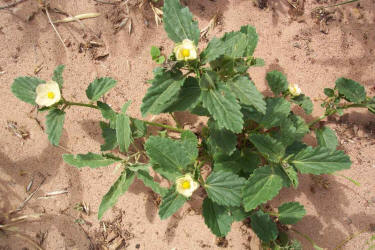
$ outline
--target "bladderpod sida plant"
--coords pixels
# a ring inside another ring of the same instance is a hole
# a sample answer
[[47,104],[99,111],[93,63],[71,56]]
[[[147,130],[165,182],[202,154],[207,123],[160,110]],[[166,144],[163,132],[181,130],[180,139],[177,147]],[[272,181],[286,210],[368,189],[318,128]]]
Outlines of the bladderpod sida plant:
[[[312,114],[313,104],[297,85],[289,83],[285,75],[277,71],[267,72],[266,79],[273,95],[266,97],[259,92],[248,73],[249,67],[264,65],[263,59],[252,57],[259,39],[253,26],[242,26],[239,31],[226,32],[221,38],[213,38],[201,52],[197,48],[200,36],[200,30],[190,11],[177,0],[164,0],[164,29],[175,45],[171,54],[165,57],[155,45],[151,50],[152,59],[161,65],[153,70],[153,78],[141,105],[142,116],[183,111],[208,118],[207,125],[199,132],[195,133],[185,129],[177,123],[176,127],[131,117],[127,113],[130,102],[125,103],[118,113],[107,104],[100,101],[101,97],[116,85],[116,80],[107,77],[95,79],[85,91],[90,103],[71,102],[63,94],[63,65],[58,66],[49,82],[34,77],[20,77],[15,79],[11,89],[20,100],[36,106],[40,112],[47,112],[46,123],[48,138],[53,145],[59,145],[67,108],[81,106],[98,110],[102,114],[104,121],[99,121],[105,143],[99,147],[101,152],[74,155],[68,154],[63,155],[64,162],[78,168],[86,167],[95,168],[122,165],[122,172],[103,198],[98,211],[98,219],[102,218],[103,214],[116,203],[119,197],[124,194],[136,178],[161,196],[162,200],[159,209],[160,219],[167,219],[186,203],[199,187],[205,190],[202,213],[206,225],[218,238],[227,235],[233,222],[250,218],[251,227],[261,240],[265,248],[288,249],[300,247],[298,242],[288,240],[282,226],[297,223],[307,213],[300,203],[292,201],[283,204],[276,208],[265,208],[264,204],[273,199],[282,188],[298,188],[298,174],[330,174],[350,167],[351,161],[344,152],[336,149],[338,142],[334,131],[327,127],[316,127],[317,122],[333,114],[342,114],[345,109],[352,107],[361,107],[375,113],[375,98],[368,97],[363,86],[352,80],[340,77],[333,88],[323,90],[327,97],[322,104],[326,113],[309,123],[292,110],[293,105],[300,106],[306,114]],[[313,130],[319,146],[312,147],[305,144],[301,139]],[[169,181],[170,187],[166,188],[159,185],[150,174],[151,169]],[[202,177],[201,167],[208,164],[212,169],[207,178]],[[165,132],[154,135],[148,132],[150,126],[161,127]],[[144,148],[134,146],[134,140],[144,138]],[[169,132],[176,132],[181,135],[176,139]],[[142,155],[150,161],[146,163],[140,161]]]

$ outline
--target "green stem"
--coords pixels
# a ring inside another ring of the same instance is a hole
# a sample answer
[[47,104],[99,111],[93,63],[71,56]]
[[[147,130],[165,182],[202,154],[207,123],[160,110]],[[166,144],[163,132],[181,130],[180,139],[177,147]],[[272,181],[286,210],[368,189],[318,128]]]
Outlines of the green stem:
[[[158,123],[141,120],[144,122],[149,125],[150,125],[167,129],[173,131],[181,133],[185,131],[187,131],[186,130],[179,128],[177,128],[170,126]],[[68,106],[80,106],[92,108],[97,109],[99,109],[99,107],[95,105],[91,104],[81,103],[76,102],[64,101],[64,103]]]
[[342,249],[343,246],[351,240],[355,238],[361,234],[366,232],[370,230],[367,229],[364,229],[362,230],[350,235],[345,239],[341,242],[340,241],[339,245],[334,248],[334,250],[337,250]]
[[313,245],[314,249],[321,249],[310,237],[302,233],[297,230],[292,228],[291,230],[304,238],[308,241]]
[[83,103],[79,103],[75,102],[65,101],[65,104],[68,106],[80,106],[92,108],[97,109],[99,109],[96,105]]
[[[338,112],[338,109],[337,109],[330,111],[330,112],[319,117],[312,121],[313,122],[308,123],[309,128],[310,128],[314,125],[327,117],[332,115]],[[342,109],[346,109],[354,107],[361,108],[367,108],[367,105],[365,104],[347,104],[349,105],[345,105],[337,108]]]
[[196,171],[199,171],[199,181],[202,187],[204,187],[204,183],[205,183],[200,171],[200,169],[205,163],[206,162],[202,161],[196,166]]
[[279,213],[272,212],[268,212],[266,213],[272,216],[279,217]]
[[183,129],[182,129],[166,125],[158,123],[146,121],[143,120],[143,122],[149,125],[154,126],[155,126],[167,129],[168,130],[174,131],[180,133],[184,133],[182,132],[188,131]]

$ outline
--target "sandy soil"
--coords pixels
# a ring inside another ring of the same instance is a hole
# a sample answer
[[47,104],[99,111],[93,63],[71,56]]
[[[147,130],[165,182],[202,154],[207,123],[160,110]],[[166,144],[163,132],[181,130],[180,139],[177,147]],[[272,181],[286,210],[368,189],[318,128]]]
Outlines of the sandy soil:
[[[83,108],[71,108],[67,116],[60,148],[51,146],[44,131],[44,114],[39,114],[36,118],[42,122],[42,128],[38,124],[32,107],[17,100],[9,91],[14,78],[23,75],[35,75],[44,79],[49,79],[56,65],[66,64],[64,96],[76,101],[86,101],[84,89],[97,76],[110,76],[118,80],[118,86],[106,96],[106,100],[118,111],[126,100],[134,101],[129,110],[131,115],[140,117],[140,105],[147,88],[145,81],[152,77],[151,71],[155,66],[149,55],[150,45],[159,45],[169,51],[173,44],[167,38],[162,26],[156,27],[150,5],[130,6],[129,13],[132,23],[132,31],[129,36],[127,25],[114,35],[114,24],[124,17],[127,9],[108,5],[99,4],[92,0],[69,1],[51,0],[51,5],[74,15],[91,12],[101,12],[101,17],[76,23],[56,25],[68,48],[66,52],[44,14],[38,8],[36,1],[27,1],[9,10],[0,10],[0,75],[1,91],[0,106],[0,211],[5,214],[17,208],[28,195],[45,179],[39,190],[19,214],[43,213],[41,220],[19,224],[18,229],[27,234],[45,249],[89,249],[93,247],[114,247],[122,242],[122,248],[133,249],[216,249],[223,247],[230,249],[258,249],[259,242],[252,232],[242,223],[235,223],[225,242],[217,241],[205,225],[200,212],[201,199],[197,194],[173,218],[163,221],[158,218],[155,195],[138,180],[112,210],[105,214],[103,222],[98,222],[96,213],[102,197],[120,173],[114,167],[78,170],[63,163],[61,155],[69,151],[77,153],[98,152],[101,141],[99,123],[100,115]],[[336,78],[344,76],[364,84],[369,94],[375,95],[375,9],[373,0],[361,0],[360,5],[350,4],[333,10],[328,17],[328,25],[321,27],[310,15],[312,8],[333,2],[309,0],[304,5],[304,11],[299,13],[284,0],[268,1],[268,7],[261,9],[249,0],[215,0],[207,1],[185,0],[199,22],[200,28],[205,27],[214,15],[220,13],[219,25],[207,35],[209,39],[248,24],[255,26],[259,35],[259,43],[255,55],[267,61],[265,67],[251,69],[251,76],[262,91],[266,91],[265,74],[268,70],[278,69],[283,71],[291,82],[299,84],[307,95],[315,99],[315,111],[308,121],[322,113],[318,100],[323,97],[323,88],[333,86]],[[366,249],[375,226],[375,116],[362,110],[351,110],[347,116],[330,120],[327,124],[337,131],[341,148],[349,154],[353,162],[352,168],[341,173],[360,182],[361,186],[356,186],[339,176],[324,176],[315,179],[307,175],[301,176],[298,190],[284,189],[271,205],[277,205],[283,202],[296,200],[304,204],[308,215],[293,228],[309,236],[321,247],[333,249],[351,235],[364,231],[346,244],[342,249]],[[13,249],[34,248],[26,241],[11,237],[1,237],[0,249]],[[17,137],[8,128],[8,121],[14,121],[30,135],[24,140]],[[66,189],[68,193],[45,199],[37,199],[46,193]],[[77,203],[89,204],[91,211],[89,215],[75,209]],[[311,244],[299,235],[290,234],[303,242],[304,249],[312,249]],[[90,48],[86,45],[91,41],[102,43],[102,47]],[[51,12],[52,19],[62,19],[62,15]],[[25,190],[32,178],[34,182],[29,193]],[[306,141],[314,145],[314,140],[307,135]],[[0,6],[12,1],[0,0]]]

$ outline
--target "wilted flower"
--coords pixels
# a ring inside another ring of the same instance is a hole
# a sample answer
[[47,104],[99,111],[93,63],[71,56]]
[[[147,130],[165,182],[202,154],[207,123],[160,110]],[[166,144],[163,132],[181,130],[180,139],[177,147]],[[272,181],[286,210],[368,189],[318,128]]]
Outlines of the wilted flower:
[[185,196],[186,197],[190,197],[192,194],[199,186],[198,182],[194,181],[191,176],[190,174],[186,174],[185,176],[177,179],[176,182],[176,186],[177,192]]
[[36,89],[36,98],[35,102],[40,106],[50,106],[60,101],[61,97],[60,89],[58,84],[54,81],[48,81],[47,83],[38,85]]
[[299,96],[301,94],[301,90],[297,84],[289,84],[288,88],[291,95],[295,96]]
[[188,39],[184,39],[182,42],[182,43],[176,45],[175,49],[174,47],[174,52],[178,61],[186,60],[185,61],[191,60],[195,60],[197,57],[197,49],[195,45],[194,46],[194,42]]

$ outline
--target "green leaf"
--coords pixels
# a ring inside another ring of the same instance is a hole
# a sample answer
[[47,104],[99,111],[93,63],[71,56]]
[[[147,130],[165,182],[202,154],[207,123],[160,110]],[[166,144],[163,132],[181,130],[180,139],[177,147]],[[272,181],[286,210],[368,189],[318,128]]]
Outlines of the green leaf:
[[97,104],[98,107],[101,112],[102,115],[105,119],[109,120],[111,129],[115,129],[116,127],[116,122],[117,114],[110,106],[105,103],[98,101]]
[[293,144],[289,145],[286,149],[286,155],[289,156],[291,154],[296,154],[302,150],[308,147],[307,146],[307,145],[300,141],[295,141]]
[[265,65],[265,61],[261,58],[252,58],[250,62],[249,63],[250,66],[259,67],[261,67]]
[[306,96],[303,94],[300,95],[295,97],[294,97],[290,100],[300,106],[305,112],[307,114],[311,114],[313,110],[313,104],[311,100],[308,96]]
[[293,142],[301,140],[304,136],[306,134],[310,131],[308,126],[304,120],[304,119],[298,116],[294,115],[291,115],[281,123],[280,129],[280,133],[279,137],[275,137],[278,139],[286,146],[291,145]]
[[278,237],[278,231],[276,223],[271,219],[269,215],[264,213],[264,212],[260,210],[250,216],[251,220],[251,227],[257,235],[263,242],[267,242],[267,243],[274,240]]
[[125,103],[124,104],[121,109],[121,113],[126,114],[127,110],[131,104],[131,101],[130,100]]
[[162,201],[159,208],[159,215],[162,220],[166,219],[172,215],[176,212],[183,206],[187,199],[187,198],[180,194],[175,190],[175,187],[173,187],[168,190],[168,192],[162,197]]
[[61,89],[62,89],[64,80],[63,81],[63,76],[62,76],[65,66],[66,65],[58,65],[54,71],[52,79],[53,81],[57,82],[60,88]]
[[229,210],[232,216],[233,220],[239,222],[237,221],[242,221],[250,216],[250,213],[245,211],[243,208],[244,207],[230,207],[230,209]]
[[237,140],[237,135],[232,132],[226,129],[220,129],[217,123],[211,118],[208,122],[208,126],[210,130],[210,135],[208,139],[209,142],[214,150],[217,148],[224,153],[230,155],[236,150]]
[[186,153],[188,154],[191,161],[192,162],[194,162],[198,156],[198,139],[194,133],[190,131],[183,131],[185,132],[181,133],[181,142],[185,148],[186,149]]
[[229,84],[228,84],[230,88],[236,96],[241,102],[242,103],[246,105],[251,105],[255,107],[259,112],[265,114],[266,110],[266,103],[263,98],[263,96],[257,89],[254,84],[249,78],[244,76],[240,76],[229,82]]
[[117,147],[118,146],[116,134],[116,130],[111,128],[110,127],[107,123],[103,122],[100,122],[100,126],[102,130],[102,137],[103,137],[105,142],[104,144],[99,147],[101,147],[101,151],[104,151],[111,150]]
[[147,132],[147,126],[145,122],[144,121],[133,118],[130,118],[131,122],[131,129],[133,138],[141,138],[145,136],[146,136]]
[[205,183],[205,187],[208,197],[213,201],[220,205],[227,206],[231,206],[235,207],[241,205],[242,197],[242,189],[244,184],[246,180],[242,178],[237,175],[230,172],[218,171],[219,172],[213,171],[208,177]]
[[158,64],[163,64],[165,61],[165,57],[163,56],[161,56],[157,58],[156,57],[155,62]]
[[335,150],[337,148],[338,144],[338,142],[335,131],[328,127],[323,127],[321,128],[320,128],[315,131],[317,140],[318,141],[318,145],[322,147],[325,147],[331,150]]
[[297,202],[288,202],[290,203],[285,203],[278,207],[279,219],[280,222],[284,224],[294,224],[296,223],[304,217],[306,213],[306,211],[304,208],[304,206]]
[[160,56],[160,49],[158,47],[154,46],[152,46],[151,49],[150,54],[151,52],[152,59],[155,60]]
[[333,97],[335,95],[334,90],[335,89],[328,88],[324,88],[324,94],[328,97]]
[[371,98],[367,103],[367,107],[370,112],[375,114],[375,96]]
[[46,83],[45,82],[45,81],[38,78],[32,77],[19,77],[14,80],[14,81],[11,87],[11,90],[14,95],[20,100],[33,105],[36,105],[35,101],[36,97],[36,87],[40,84]]
[[267,159],[272,162],[280,162],[282,158],[285,154],[285,149],[284,145],[280,142],[271,137],[271,136],[263,134],[251,134],[249,138],[250,140],[262,155]]
[[[187,165],[191,164],[191,160],[190,155],[186,153],[186,149],[183,143],[173,139],[153,136],[152,136],[145,142],[145,147],[147,154],[150,158],[151,163],[158,165],[165,171],[171,173],[180,173]],[[154,167],[155,171],[158,171],[158,169]]]
[[225,128],[231,131],[239,133],[242,129],[243,125],[243,116],[241,112],[241,107],[238,103],[235,97],[231,92],[225,85],[221,84],[219,86],[215,87],[217,79],[217,75],[212,72],[207,72],[202,76],[200,84],[202,89],[202,95],[203,107],[206,108],[217,122],[219,128]]
[[48,135],[48,139],[51,143],[52,144],[56,146],[60,144],[59,143],[63,128],[65,116],[65,112],[61,110],[57,109],[51,109],[46,117],[46,132]]
[[279,192],[283,185],[283,179],[278,169],[269,166],[265,166],[255,170],[251,176],[246,183],[243,190],[243,200],[245,211],[250,211],[254,209],[259,205],[275,197]]
[[86,154],[71,155],[73,154],[64,154],[63,156],[63,160],[70,165],[80,168],[84,167],[97,168],[101,167],[108,166],[116,162],[122,161],[114,158],[110,158],[103,155],[95,154],[90,152]]
[[215,38],[211,39],[206,48],[201,55],[201,60],[203,64],[207,62],[211,62],[215,60],[225,54],[227,56],[233,59],[245,57],[252,56],[257,44],[258,38],[254,27],[250,26],[242,26],[240,31],[226,33],[221,39]]
[[282,98],[266,98],[267,107],[266,108],[266,114],[264,115],[252,108],[248,106],[244,106],[242,107],[245,112],[246,118],[255,121],[260,124],[261,124],[267,129],[278,126],[280,126],[289,115],[290,111],[291,111],[289,102]]
[[158,114],[164,112],[174,103],[176,99],[184,82],[181,72],[174,72],[168,71],[161,74],[157,74],[152,81],[152,86],[148,89],[146,94],[143,99],[141,107],[142,116],[145,116],[149,113],[154,114]]
[[228,57],[236,58],[243,57],[245,53],[247,46],[247,44],[243,42],[247,39],[247,37],[244,33],[240,32],[236,31],[238,32],[233,32],[225,33],[223,37],[221,39],[225,48],[225,55],[230,56]]
[[244,55],[245,57],[252,56],[254,52],[258,42],[258,35],[257,35],[255,27],[247,25],[248,26],[243,26],[240,28],[240,32],[246,35],[246,39],[243,41],[246,45],[246,49]]
[[342,151],[338,150],[330,150],[325,147],[314,147],[316,148],[309,147],[305,148],[290,159],[290,163],[298,169],[302,173],[309,173],[318,175],[321,174],[326,174],[345,169],[350,169],[351,164],[350,158]]
[[144,184],[146,186],[150,188],[156,193],[157,193],[162,196],[164,196],[167,194],[168,190],[167,188],[161,187],[159,183],[155,182],[153,178],[148,172],[149,171],[142,170],[138,170],[137,173],[137,178],[141,180]]
[[92,101],[96,101],[103,95],[111,89],[116,85],[116,80],[113,79],[108,77],[103,77],[105,78],[98,78],[96,79],[91,83],[90,84],[86,90],[86,96]]
[[131,129],[130,124],[130,120],[128,116],[124,114],[118,114],[116,120],[116,132],[117,142],[119,146],[121,152],[127,152],[129,147],[132,143],[133,141]]
[[364,87],[360,84],[350,79],[344,78],[338,78],[335,83],[338,90],[340,94],[344,96],[348,101],[356,103],[360,103],[366,100],[366,92]]
[[210,117],[211,115],[207,109],[202,106],[203,105],[201,102],[199,103],[194,107],[189,109],[189,111],[193,114],[200,116],[203,116]]
[[166,168],[165,167],[155,163],[153,163],[152,166],[153,170],[155,171],[165,178],[172,182],[173,182],[182,175],[181,171],[176,171]]
[[214,37],[209,42],[206,48],[201,54],[201,60],[203,64],[207,62],[209,62],[213,61],[221,56],[225,54],[226,49],[224,44],[222,40],[219,39]]
[[227,235],[227,234],[231,229],[231,225],[233,221],[232,217],[228,212],[226,208],[215,203],[208,198],[205,198],[202,205],[203,209],[202,213],[204,218],[205,223],[212,232],[214,234],[219,237],[222,237]]
[[200,33],[197,22],[193,21],[193,17],[188,8],[181,5],[179,0],[165,0],[164,3],[163,12],[163,16],[164,28],[169,38],[173,41],[177,43],[182,42],[184,39],[188,39],[194,41],[196,46],[197,45],[200,37]]
[[299,183],[298,178],[298,174],[294,167],[288,164],[287,165],[283,167],[284,171],[286,175],[289,179],[290,186],[289,184],[288,187],[291,186],[296,189],[298,187]]
[[100,220],[105,212],[110,208],[113,207],[118,200],[118,198],[126,192],[131,184],[133,183],[135,177],[135,173],[130,171],[131,170],[124,170],[116,181],[111,187],[109,191],[103,196],[99,209],[98,214],[98,219]]
[[148,172],[149,172],[149,168],[152,167],[151,164],[135,163],[136,164],[129,165],[127,168],[132,171],[135,172],[137,172],[141,170]]
[[260,162],[260,159],[257,153],[251,152],[242,152],[236,151],[230,156],[226,154],[219,153],[214,155],[214,171],[222,171],[231,172],[237,174],[241,172],[245,173],[250,174],[256,169]]
[[268,72],[266,76],[266,79],[268,84],[272,91],[276,96],[288,90],[288,82],[286,78],[281,72],[274,70],[275,71]]
[[179,94],[174,97],[172,102],[169,107],[165,109],[165,113],[166,112],[185,111],[196,106],[200,98],[201,92],[198,81],[196,78],[191,77],[187,77],[184,82]]

